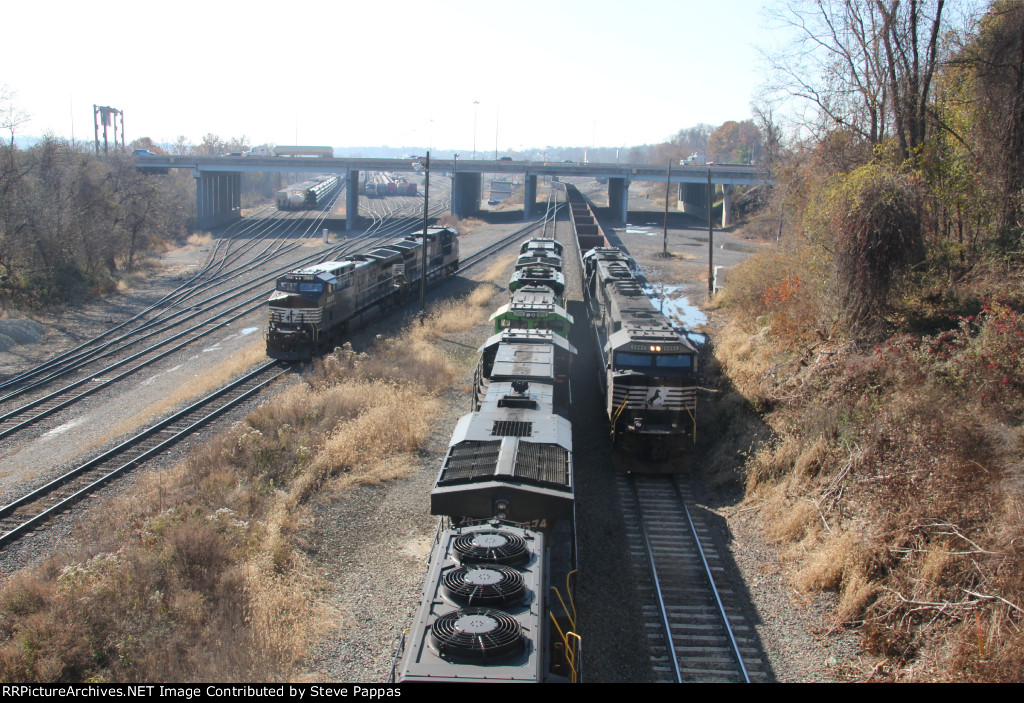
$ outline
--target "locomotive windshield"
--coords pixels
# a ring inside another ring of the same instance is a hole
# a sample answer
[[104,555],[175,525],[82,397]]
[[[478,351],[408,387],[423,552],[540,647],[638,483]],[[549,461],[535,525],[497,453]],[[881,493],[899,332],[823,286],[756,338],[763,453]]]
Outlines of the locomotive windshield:
[[673,369],[683,371],[692,368],[692,355],[688,354],[662,355],[643,354],[626,352],[618,352],[615,356],[615,368],[622,370],[632,370],[645,371],[652,368],[667,369]]
[[277,284],[277,290],[293,293],[311,293],[318,294],[323,292],[323,283],[319,282],[303,282],[284,280],[280,280]]

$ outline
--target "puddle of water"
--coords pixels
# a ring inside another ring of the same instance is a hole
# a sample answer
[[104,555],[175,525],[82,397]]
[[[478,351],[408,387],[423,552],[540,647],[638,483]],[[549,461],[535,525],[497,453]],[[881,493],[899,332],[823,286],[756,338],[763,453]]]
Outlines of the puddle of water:
[[725,242],[720,247],[721,249],[735,251],[743,253],[756,253],[760,251],[758,247],[751,245],[739,243]]
[[[682,286],[667,285],[663,286],[645,286],[645,292],[653,302],[673,324],[686,330],[702,325],[707,324],[707,317],[699,308],[692,304],[684,294]],[[696,343],[702,344],[706,342],[706,336],[698,333],[687,332],[687,337]],[[665,297],[663,299],[659,298],[659,293]]]
[[627,222],[624,232],[627,234],[641,234],[649,236],[652,236],[657,233],[649,226],[628,224]]
[[241,330],[241,335],[245,336],[259,331],[262,328],[256,327],[248,327]]

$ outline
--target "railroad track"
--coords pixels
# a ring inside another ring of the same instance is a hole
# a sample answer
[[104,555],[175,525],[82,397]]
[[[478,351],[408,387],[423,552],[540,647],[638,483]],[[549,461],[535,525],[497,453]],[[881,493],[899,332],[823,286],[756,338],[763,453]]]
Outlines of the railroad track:
[[[368,249],[392,238],[396,228],[406,228],[409,224],[400,222],[393,227],[379,227],[371,238],[354,239],[263,274],[254,280],[224,291],[164,319],[160,325],[148,325],[66,363],[63,367],[0,397],[0,406],[8,402],[8,408],[0,411],[0,440],[34,425],[41,420],[91,394],[124,379],[160,359],[261,308],[273,288],[266,288],[279,274],[316,261],[323,261],[354,250]],[[30,391],[41,389],[46,385],[75,371],[85,374],[79,380],[68,383],[61,388],[14,407],[9,406],[10,401]],[[85,367],[107,357],[127,353],[130,348],[149,338],[155,338],[150,346],[90,373],[85,373]],[[193,323],[182,331],[174,332],[175,328],[187,322]],[[203,312],[210,315],[204,319],[198,319]]]
[[530,223],[501,239],[462,259],[456,273],[462,272],[481,262],[488,257],[503,249],[526,235],[536,234],[538,229],[543,231],[539,236],[545,237],[554,237],[554,228],[548,233],[548,223],[553,223],[558,211],[559,205],[553,207],[549,207],[545,217]]
[[123,473],[163,451],[215,418],[241,403],[282,375],[289,372],[287,366],[275,361],[263,365],[169,417],[153,425],[112,449],[77,467],[30,493],[0,508],[0,547],[7,545],[73,505]]
[[723,563],[708,537],[710,528],[700,516],[694,517],[686,507],[688,489],[673,476],[621,474],[616,479],[625,519],[627,536],[634,561],[640,569],[647,565],[647,576],[640,578],[645,627],[650,645],[653,669],[659,680],[667,682],[739,682],[766,681],[771,679],[764,666],[756,633],[738,608],[731,605],[735,598],[726,585]]

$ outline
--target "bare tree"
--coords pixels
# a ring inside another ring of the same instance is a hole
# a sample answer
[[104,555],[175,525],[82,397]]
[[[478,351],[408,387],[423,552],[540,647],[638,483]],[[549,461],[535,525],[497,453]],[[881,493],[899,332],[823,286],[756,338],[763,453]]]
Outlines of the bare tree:
[[15,99],[15,93],[7,84],[0,87],[0,128],[10,131],[10,145],[13,150],[16,131],[24,124],[30,121],[30,116],[22,110],[16,107]]
[[788,0],[770,14],[782,26],[792,31],[793,42],[780,54],[764,54],[776,77],[771,90],[809,102],[815,109],[816,122],[810,125],[819,136],[839,125],[851,130],[874,146],[892,135],[897,139],[902,158],[908,158],[923,144],[929,129],[929,103],[933,79],[940,61],[944,0]]
[[981,23],[977,36],[956,59],[957,64],[968,67],[973,75],[974,120],[973,141],[977,146],[977,169],[984,178],[986,189],[993,194],[996,233],[999,240],[1019,246],[1021,233],[1024,229],[1024,131],[1024,5],[1003,0],[995,3]]
[[892,117],[902,156],[907,159],[925,142],[929,124],[928,115],[931,85],[939,60],[939,37],[945,0],[910,0],[906,4],[896,0],[875,0],[878,13],[883,19],[881,34],[885,48],[888,88],[891,95]]
[[875,4],[855,1],[831,2],[824,0],[787,0],[767,13],[774,22],[792,33],[791,44],[780,52],[761,52],[775,76],[767,91],[809,102],[815,109],[815,122],[805,125],[818,135],[838,125],[843,125],[874,145],[886,137],[886,115],[889,97],[886,77],[884,48],[880,31],[882,22]]

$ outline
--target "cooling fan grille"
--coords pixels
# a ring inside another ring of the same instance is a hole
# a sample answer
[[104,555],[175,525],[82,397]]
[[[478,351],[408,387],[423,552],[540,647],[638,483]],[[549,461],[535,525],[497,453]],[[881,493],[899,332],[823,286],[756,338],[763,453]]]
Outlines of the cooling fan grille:
[[518,535],[500,530],[492,530],[467,533],[459,535],[453,540],[452,548],[459,564],[477,564],[481,563],[492,564],[517,565],[527,561],[530,553],[525,540]]
[[445,573],[441,581],[442,594],[453,603],[468,606],[498,606],[521,602],[526,591],[525,580],[521,573],[510,566],[470,564],[457,567]]
[[512,616],[502,611],[488,608],[472,607],[448,613],[438,618],[432,624],[428,642],[432,650],[439,655],[482,663],[489,663],[523,651],[525,644],[521,626]]

